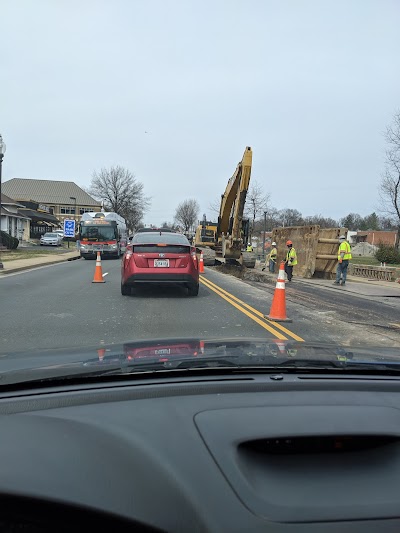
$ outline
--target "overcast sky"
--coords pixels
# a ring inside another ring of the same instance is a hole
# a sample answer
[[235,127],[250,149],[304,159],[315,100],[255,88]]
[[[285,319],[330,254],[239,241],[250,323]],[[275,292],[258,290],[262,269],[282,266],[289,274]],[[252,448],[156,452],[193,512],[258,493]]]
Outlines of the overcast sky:
[[253,148],[252,179],[262,185],[276,208],[296,208],[305,215],[320,214],[338,219],[351,211],[366,215],[379,207],[377,187],[383,167],[385,145],[382,133],[400,104],[400,0],[274,0],[194,0],[2,0],[0,14],[0,131],[8,147],[3,164],[3,181],[16,177],[73,181],[82,186],[89,186],[92,171],[118,164],[129,168],[144,185],[146,194],[153,199],[144,222],[156,224],[172,220],[178,202],[188,198],[197,198],[203,212],[213,216],[208,205],[219,198],[247,145]]

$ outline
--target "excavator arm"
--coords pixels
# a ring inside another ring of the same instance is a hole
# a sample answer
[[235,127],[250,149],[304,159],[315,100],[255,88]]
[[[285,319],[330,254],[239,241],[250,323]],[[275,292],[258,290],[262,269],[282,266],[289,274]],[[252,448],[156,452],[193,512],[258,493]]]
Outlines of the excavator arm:
[[221,197],[221,201],[216,238],[217,240],[217,248],[224,258],[239,260],[242,256],[242,248],[244,247],[243,236],[243,216],[246,197],[249,187],[252,163],[252,151],[250,147],[246,147],[242,160],[239,162],[233,175],[229,180],[225,192]]

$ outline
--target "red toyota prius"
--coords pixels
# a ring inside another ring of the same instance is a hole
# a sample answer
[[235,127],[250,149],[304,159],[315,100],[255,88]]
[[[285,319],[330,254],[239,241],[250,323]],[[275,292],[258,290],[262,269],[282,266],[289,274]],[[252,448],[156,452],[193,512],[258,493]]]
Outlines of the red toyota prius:
[[187,238],[182,234],[170,232],[156,231],[158,232],[144,232],[135,234],[128,245],[122,260],[121,291],[122,295],[133,294],[133,289],[140,284],[179,284],[187,287],[189,296],[197,296],[199,289],[199,270],[195,247],[191,246]]

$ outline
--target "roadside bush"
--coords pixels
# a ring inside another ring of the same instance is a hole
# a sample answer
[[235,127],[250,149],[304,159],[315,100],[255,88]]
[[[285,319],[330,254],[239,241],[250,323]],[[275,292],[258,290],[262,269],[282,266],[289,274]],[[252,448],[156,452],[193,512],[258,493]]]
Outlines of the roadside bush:
[[378,249],[375,254],[375,257],[378,261],[387,263],[388,264],[400,264],[400,251],[396,247],[380,243],[378,246]]
[[18,248],[19,242],[18,238],[13,237],[8,234],[8,233],[1,231],[1,239],[2,245],[7,247],[10,250]]

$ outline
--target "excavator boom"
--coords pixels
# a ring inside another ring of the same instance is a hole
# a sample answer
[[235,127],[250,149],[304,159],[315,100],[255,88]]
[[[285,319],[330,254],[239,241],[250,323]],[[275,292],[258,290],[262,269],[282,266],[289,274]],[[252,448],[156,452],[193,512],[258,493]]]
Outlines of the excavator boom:
[[[205,265],[212,265],[216,262],[231,262],[238,263],[254,269],[256,257],[255,253],[245,251],[249,230],[249,221],[243,219],[246,196],[249,188],[252,164],[252,147],[246,147],[242,159],[238,164],[234,173],[228,181],[225,191],[221,196],[221,200],[218,223],[207,222],[205,215],[201,224],[197,227],[195,241],[198,252],[203,252]],[[208,233],[214,235],[214,242],[210,242]]]
[[246,147],[241,161],[239,162],[233,175],[229,180],[225,192],[221,197],[221,201],[216,238],[216,248],[217,256],[226,261],[231,261],[238,262],[252,268],[255,266],[255,254],[251,252],[244,252],[247,242],[245,244],[244,240],[247,234],[248,225],[243,218],[246,196],[249,188],[252,164],[252,152],[251,147]]
[[252,159],[252,151],[250,147],[246,147],[242,160],[239,162],[233,175],[229,180],[225,191],[221,198],[220,212],[218,220],[217,239],[223,234],[227,235],[230,234],[235,238],[240,238],[241,224],[243,219],[243,215],[246,197],[249,186],[251,173]]

